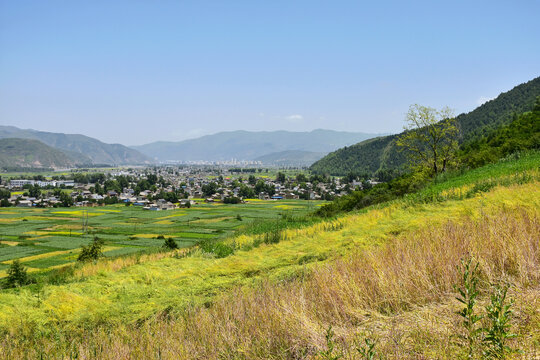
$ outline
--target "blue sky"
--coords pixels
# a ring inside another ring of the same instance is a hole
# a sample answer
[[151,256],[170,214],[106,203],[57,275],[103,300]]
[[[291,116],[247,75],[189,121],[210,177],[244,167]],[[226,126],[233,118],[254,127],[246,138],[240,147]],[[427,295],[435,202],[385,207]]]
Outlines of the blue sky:
[[482,102],[540,75],[540,1],[337,1],[113,1],[0,1],[0,124],[49,131],[86,134],[104,141],[134,145],[160,140],[179,140],[227,130],[284,130],[303,131],[319,128],[366,132],[398,132],[402,128],[404,116],[410,104],[417,103],[434,107],[450,106],[457,114],[472,110]]

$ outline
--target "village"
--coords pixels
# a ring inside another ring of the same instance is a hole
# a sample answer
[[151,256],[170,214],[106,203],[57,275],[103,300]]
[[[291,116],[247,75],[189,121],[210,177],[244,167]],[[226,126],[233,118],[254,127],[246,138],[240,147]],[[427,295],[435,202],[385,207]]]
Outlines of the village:
[[121,203],[127,206],[139,206],[147,210],[167,210],[183,207],[189,207],[199,202],[235,204],[246,202],[250,199],[269,200],[295,199],[310,200],[332,200],[350,193],[354,190],[370,187],[378,182],[365,177],[350,175],[342,178],[307,174],[301,171],[271,171],[260,168],[234,168],[190,166],[186,167],[163,166],[155,167],[118,169],[101,172],[95,170],[75,171],[68,175],[53,176],[46,178],[41,175],[12,178],[4,176],[0,182],[0,206],[41,207],[98,206]]

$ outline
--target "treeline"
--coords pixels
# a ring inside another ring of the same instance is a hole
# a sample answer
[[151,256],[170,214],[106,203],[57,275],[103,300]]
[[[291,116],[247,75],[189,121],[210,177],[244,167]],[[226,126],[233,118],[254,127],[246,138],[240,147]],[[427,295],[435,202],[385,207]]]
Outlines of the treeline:
[[[461,145],[457,154],[457,160],[454,166],[454,170],[460,170],[471,169],[495,162],[515,152],[540,149],[540,96],[532,110],[515,117],[510,124],[491,129],[487,134],[479,135],[475,138]],[[378,184],[370,188],[364,188],[363,190],[355,191],[348,195],[337,199],[333,202],[318,209],[315,214],[324,217],[331,217],[343,212],[351,211],[398,198],[408,193],[416,192],[434,180],[419,173],[407,173],[385,183]]]

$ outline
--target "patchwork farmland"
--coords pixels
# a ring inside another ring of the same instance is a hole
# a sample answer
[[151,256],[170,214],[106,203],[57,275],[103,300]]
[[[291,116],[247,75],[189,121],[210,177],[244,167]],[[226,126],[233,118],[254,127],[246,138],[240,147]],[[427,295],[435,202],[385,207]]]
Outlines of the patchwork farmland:
[[194,205],[193,207],[166,211],[147,211],[137,207],[128,207],[120,205],[86,208],[0,208],[0,277],[5,276],[10,263],[18,258],[31,272],[61,267],[69,263],[75,262],[82,246],[89,244],[96,235],[105,241],[104,256],[111,257],[159,249],[164,243],[163,237],[172,237],[180,248],[186,248],[194,245],[203,240],[227,237],[239,231],[257,231],[258,227],[265,228],[264,224],[285,217],[295,217],[304,215],[314,209],[317,203],[296,200],[272,201],[253,200],[245,204],[227,205],[219,203]]

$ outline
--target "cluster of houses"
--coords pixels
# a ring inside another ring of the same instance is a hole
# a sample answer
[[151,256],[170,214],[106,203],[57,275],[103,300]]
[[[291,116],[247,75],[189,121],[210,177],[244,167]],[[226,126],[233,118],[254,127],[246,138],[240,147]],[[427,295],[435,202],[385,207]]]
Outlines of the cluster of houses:
[[[130,180],[127,186],[118,192],[114,190],[95,191],[100,185],[92,183],[83,184],[70,180],[38,180],[12,179],[6,184],[0,186],[12,191],[20,191],[8,199],[11,205],[27,207],[65,206],[66,202],[74,206],[95,206],[114,203],[124,203],[150,210],[168,210],[180,207],[189,207],[197,201],[213,202],[234,199],[241,201],[253,197],[263,200],[298,199],[313,200],[328,200],[345,195],[365,184],[355,178],[351,182],[338,178],[318,178],[314,180],[303,177],[302,181],[297,178],[283,177],[279,180],[260,173],[241,174],[220,169],[158,167],[105,173],[106,180],[114,180],[121,176]],[[148,178],[150,174],[159,180],[149,189],[138,192],[137,181]],[[21,190],[28,189],[27,185],[38,186],[49,190],[43,190],[39,196],[32,197],[27,193],[21,194]],[[58,191],[50,191],[52,188],[67,188],[71,190],[61,197]],[[166,194],[174,193],[174,201]],[[370,185],[377,183],[369,180]],[[213,191],[208,191],[210,184]]]

